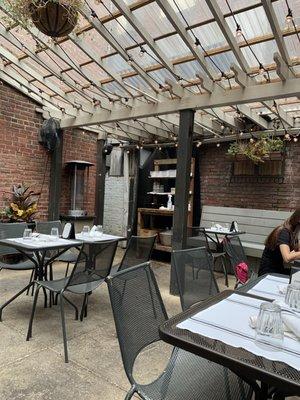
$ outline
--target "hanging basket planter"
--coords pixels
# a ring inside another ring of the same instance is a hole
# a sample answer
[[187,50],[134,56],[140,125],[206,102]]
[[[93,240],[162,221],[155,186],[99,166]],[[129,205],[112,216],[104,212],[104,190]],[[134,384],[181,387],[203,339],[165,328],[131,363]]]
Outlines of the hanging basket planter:
[[[37,4],[32,3],[30,8],[32,21],[37,28],[43,33],[48,36],[55,37],[62,37],[68,35],[75,27],[77,23],[78,17],[78,13],[75,7],[63,1],[59,2],[50,1],[42,0]],[[43,2],[45,6],[41,6]]]
[[13,18],[19,22],[22,26],[26,27],[34,24],[41,32],[48,36],[55,38],[66,36],[74,29],[78,21],[79,10],[82,5],[82,0],[4,0],[7,9],[11,14]]

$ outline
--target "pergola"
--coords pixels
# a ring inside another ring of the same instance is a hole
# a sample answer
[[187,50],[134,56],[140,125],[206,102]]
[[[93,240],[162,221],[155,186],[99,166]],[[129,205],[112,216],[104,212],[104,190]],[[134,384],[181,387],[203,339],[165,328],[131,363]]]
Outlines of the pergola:
[[[296,24],[300,17],[300,0],[83,0],[78,25],[75,31],[61,39],[51,39],[33,27],[21,27],[0,2],[0,46],[1,64],[0,79],[13,86],[40,104],[39,110],[45,118],[54,117],[60,121],[61,128],[82,128],[99,134],[96,200],[96,220],[101,222],[103,217],[105,163],[102,158],[104,142],[108,137],[127,142],[135,148],[150,146],[178,146],[178,156],[173,238],[173,248],[185,247],[190,168],[193,143],[232,141],[241,135],[245,138],[258,137],[264,132],[285,136],[287,140],[298,141],[300,110],[300,29]],[[50,193],[59,193],[58,169],[52,181]],[[53,159],[53,171],[59,165],[62,154],[58,152]],[[55,217],[59,211],[53,200],[54,207],[50,216]]]
[[[248,0],[138,0],[83,0],[80,21],[75,31],[61,39],[51,39],[33,27],[22,28],[1,2],[0,51],[2,60],[0,78],[40,103],[44,117],[52,116],[59,119],[62,128],[80,127],[101,133],[101,137],[108,136],[137,144],[177,141],[180,111],[190,109],[196,110],[193,129],[195,139],[203,141],[221,141],[232,139],[239,132],[257,132],[274,130],[274,121],[279,121],[276,133],[281,134],[288,132],[292,135],[297,135],[297,119],[300,115],[300,103],[299,99],[300,29],[296,24],[300,14],[300,0]],[[286,17],[291,10],[293,17],[286,27]]]

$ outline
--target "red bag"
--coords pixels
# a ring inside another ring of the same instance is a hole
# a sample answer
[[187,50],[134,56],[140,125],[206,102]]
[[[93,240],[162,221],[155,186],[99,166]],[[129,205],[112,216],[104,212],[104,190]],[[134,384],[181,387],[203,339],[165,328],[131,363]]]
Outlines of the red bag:
[[235,268],[236,277],[240,283],[244,284],[247,282],[249,273],[249,269],[248,265],[244,262],[240,262]]

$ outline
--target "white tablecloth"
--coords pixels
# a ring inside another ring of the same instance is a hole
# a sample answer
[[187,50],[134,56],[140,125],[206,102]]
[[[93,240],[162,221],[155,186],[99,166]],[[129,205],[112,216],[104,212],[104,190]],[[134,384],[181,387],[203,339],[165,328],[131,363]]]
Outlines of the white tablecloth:
[[232,294],[227,298],[212,306],[196,314],[192,317],[177,325],[178,328],[185,329],[203,336],[218,340],[234,347],[246,349],[256,355],[264,357],[271,360],[284,362],[296,369],[300,371],[300,342],[286,337],[284,339],[282,348],[266,344],[262,344],[255,341],[255,331],[249,325],[249,317],[258,314],[260,305],[262,301],[257,299],[247,297],[237,294]]
[[284,293],[280,293],[279,288],[283,289],[288,286],[289,281],[289,277],[280,277],[268,275],[259,282],[251,289],[247,293],[267,298],[271,300],[275,300],[284,301],[285,295]]
[[48,247],[59,246],[69,245],[73,244],[78,246],[80,244],[76,241],[68,240],[60,238],[56,238],[50,235],[41,235],[28,239],[20,238],[16,238],[6,239],[14,243],[35,248],[39,248],[43,249]]
[[95,236],[83,235],[80,233],[78,234],[76,234],[76,239],[80,240],[84,242],[99,242],[111,240],[118,240],[123,239],[122,237],[113,235],[105,234],[104,234],[101,236]]

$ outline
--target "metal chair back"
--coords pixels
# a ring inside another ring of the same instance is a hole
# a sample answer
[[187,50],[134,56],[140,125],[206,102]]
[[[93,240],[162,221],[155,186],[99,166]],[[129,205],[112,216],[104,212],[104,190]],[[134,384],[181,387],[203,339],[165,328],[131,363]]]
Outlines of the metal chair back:
[[85,284],[90,284],[93,282],[105,279],[110,273],[118,242],[119,241],[112,241],[89,243],[85,243],[82,247],[65,288],[71,286]]
[[49,235],[51,234],[51,229],[54,228],[58,228],[59,234],[60,236],[62,233],[63,229],[62,224],[60,220],[56,220],[54,221],[36,221],[36,231],[39,233]]
[[[27,224],[22,222],[20,223],[0,223],[0,239],[18,238],[23,237],[24,230],[27,228]],[[15,249],[11,247],[7,246],[0,246],[0,256],[15,254],[19,252]]]
[[218,293],[219,289],[213,273],[213,259],[205,247],[173,251],[172,254],[177,280],[179,291],[181,304],[183,311],[194,304]]
[[153,248],[157,235],[147,237],[135,236],[131,236],[127,247],[125,253],[119,266],[118,271],[119,271],[141,264],[149,261],[152,253]]
[[223,241],[224,249],[229,258],[232,269],[235,271],[235,267],[240,263],[243,262],[247,263],[247,257],[240,239],[239,236],[231,236],[233,237],[228,237]]
[[148,262],[119,272],[107,279],[111,303],[113,311],[119,343],[121,351],[125,371],[130,382],[134,384],[133,371],[133,367],[135,359],[144,348],[153,343],[160,340],[159,333],[159,326],[167,319],[167,315],[159,290],[156,280]]

